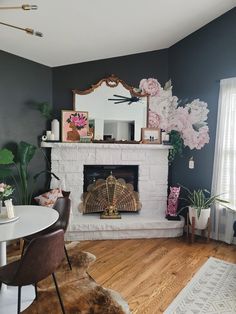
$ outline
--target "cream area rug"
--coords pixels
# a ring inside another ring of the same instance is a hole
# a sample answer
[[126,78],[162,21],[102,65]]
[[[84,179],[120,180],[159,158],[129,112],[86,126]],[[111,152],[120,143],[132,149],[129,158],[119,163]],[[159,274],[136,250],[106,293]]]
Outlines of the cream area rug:
[[165,314],[198,314],[202,313],[213,314],[236,314],[236,264],[229,263],[212,257],[210,257],[207,261],[194,276],[184,289],[178,295],[164,313]]

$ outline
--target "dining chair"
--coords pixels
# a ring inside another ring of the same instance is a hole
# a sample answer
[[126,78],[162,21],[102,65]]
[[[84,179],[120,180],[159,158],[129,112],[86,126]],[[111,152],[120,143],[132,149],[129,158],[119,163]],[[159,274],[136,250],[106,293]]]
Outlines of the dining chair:
[[17,313],[20,314],[21,304],[21,288],[24,286],[33,284],[35,287],[35,299],[37,299],[37,283],[50,275],[52,275],[61,308],[63,314],[65,314],[64,306],[62,301],[54,272],[61,263],[63,258],[64,252],[63,248],[64,244],[64,231],[61,229],[54,232],[43,235],[32,240],[27,247],[22,257],[18,260],[1,267],[0,268],[0,290],[3,283],[10,286],[18,286],[18,292]]
[[[59,214],[59,217],[57,221],[51,226],[46,229],[39,232],[23,238],[24,242],[22,252],[23,253],[25,248],[29,243],[31,240],[43,234],[48,234],[46,233],[51,232],[59,229],[63,229],[65,234],[67,229],[69,222],[71,207],[71,200],[67,197],[59,197],[53,207]],[[72,267],[68,254],[65,244],[64,245],[64,252],[69,266],[72,271]]]

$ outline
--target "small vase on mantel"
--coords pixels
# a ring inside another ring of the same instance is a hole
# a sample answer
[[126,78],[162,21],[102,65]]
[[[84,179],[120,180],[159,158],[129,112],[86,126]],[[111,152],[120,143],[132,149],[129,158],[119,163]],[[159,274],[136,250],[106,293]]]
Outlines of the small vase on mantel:
[[60,124],[58,120],[57,119],[53,119],[51,123],[51,131],[54,136],[54,140],[57,141],[59,141],[60,137]]
[[0,216],[2,212],[2,208],[3,204],[2,206],[2,200],[0,198]]

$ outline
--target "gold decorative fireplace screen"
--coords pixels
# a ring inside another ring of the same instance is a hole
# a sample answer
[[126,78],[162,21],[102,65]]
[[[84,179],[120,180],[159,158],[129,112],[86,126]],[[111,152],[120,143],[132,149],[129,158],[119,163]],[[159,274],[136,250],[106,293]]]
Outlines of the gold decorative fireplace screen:
[[141,208],[141,204],[139,200],[139,193],[135,191],[132,184],[126,183],[124,179],[117,179],[111,174],[105,179],[98,179],[88,186],[87,192],[83,193],[82,199],[83,201],[80,205],[80,209],[82,213],[86,214],[99,212],[103,214],[101,214],[101,218],[121,218],[118,212],[138,212]]

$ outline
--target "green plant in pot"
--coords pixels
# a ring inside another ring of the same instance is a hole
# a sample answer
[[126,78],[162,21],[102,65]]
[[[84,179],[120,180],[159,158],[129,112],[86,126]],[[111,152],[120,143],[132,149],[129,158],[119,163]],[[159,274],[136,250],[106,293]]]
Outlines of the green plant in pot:
[[33,158],[36,152],[37,147],[27,142],[21,141],[17,147],[17,152],[16,157],[11,150],[5,148],[0,150],[0,178],[4,179],[11,178],[15,185],[19,196],[18,203],[24,205],[31,204],[32,196],[35,186],[36,181],[40,174],[44,172],[47,172],[53,175],[59,180],[59,178],[49,171],[44,170],[39,173],[34,175],[34,176],[29,173],[29,164]]
[[186,202],[186,206],[183,207],[179,212],[183,209],[187,207],[188,206],[190,223],[192,222],[192,218],[195,217],[195,225],[197,229],[201,229],[202,230],[206,228],[210,214],[212,204],[213,205],[217,202],[223,203],[227,203],[229,202],[220,198],[219,199],[220,195],[211,195],[211,194],[208,190],[204,189],[199,189],[191,191],[187,188],[181,185],[180,185],[186,192],[186,198],[180,198]]

